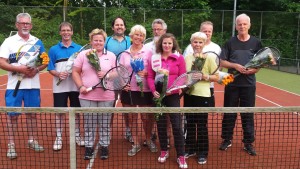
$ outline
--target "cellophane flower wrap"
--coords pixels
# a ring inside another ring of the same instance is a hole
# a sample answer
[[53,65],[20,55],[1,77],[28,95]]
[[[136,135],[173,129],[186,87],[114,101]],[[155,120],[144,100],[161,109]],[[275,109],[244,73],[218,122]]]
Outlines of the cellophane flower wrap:
[[[157,90],[160,94],[160,97],[158,98],[153,98],[154,102],[156,107],[163,107],[166,105],[163,105],[162,101],[165,96],[166,96],[167,86],[168,84],[169,70],[165,69],[158,69],[156,78],[155,79],[156,92]],[[160,116],[162,115],[162,112],[155,114],[155,118],[158,122]]]
[[[75,60],[79,53],[80,52],[76,52],[72,54],[68,59],[66,64],[64,68],[66,72],[70,73],[68,74],[72,73],[72,69],[74,64],[74,60]],[[64,80],[59,78],[58,82],[56,84],[57,86]]]
[[96,49],[94,49],[90,50],[90,51],[86,53],[86,55],[90,64],[95,70],[96,72],[101,71],[100,64],[100,62]]
[[132,68],[134,73],[135,73],[136,80],[141,92],[141,96],[144,97],[143,88],[143,83],[142,79],[143,81],[142,76],[141,78],[138,74],[139,71],[143,71],[144,69],[144,62],[142,57],[137,58],[133,59],[133,57],[130,61],[130,64]]
[[206,55],[205,55],[201,53],[196,53],[195,55],[194,53],[195,60],[194,60],[192,65],[191,70],[202,71],[204,64],[206,60]]
[[225,86],[234,81],[234,75],[229,73],[220,71],[219,74],[219,80],[217,82],[222,85],[226,85]]
[[255,57],[250,60],[245,66],[247,68],[260,68],[265,67],[271,65],[277,65],[276,60],[272,54],[273,53],[265,53],[267,54],[262,54]]
[[[254,57],[245,65],[243,66],[247,69],[248,68],[259,68],[266,67],[272,65],[276,65],[277,63],[277,61],[273,55],[272,52],[263,52],[259,54],[255,57]],[[234,77],[236,77],[240,75],[240,73],[236,71],[232,72],[234,73]]]
[[[206,60],[206,55],[201,53],[195,53],[194,55],[195,59],[192,64],[191,70],[196,71],[200,71],[201,73]],[[194,86],[191,86],[187,92],[190,93],[194,90]]]

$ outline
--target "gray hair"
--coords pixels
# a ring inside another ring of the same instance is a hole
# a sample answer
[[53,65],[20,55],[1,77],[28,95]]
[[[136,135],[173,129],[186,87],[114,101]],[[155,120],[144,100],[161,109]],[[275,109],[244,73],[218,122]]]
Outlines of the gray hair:
[[155,19],[152,23],[152,29],[155,23],[156,24],[161,24],[163,28],[163,30],[167,30],[167,25],[164,20],[160,19]]
[[31,23],[31,17],[29,13],[19,13],[16,17],[16,22],[19,22],[20,18],[29,18]]
[[247,19],[249,23],[251,23],[250,18],[247,14],[243,13],[239,15],[236,17],[236,23],[237,25],[237,21],[241,18],[246,18]]
[[205,33],[201,32],[196,32],[192,34],[190,40],[191,42],[195,40],[193,39],[203,39],[205,42],[207,39],[207,37]]

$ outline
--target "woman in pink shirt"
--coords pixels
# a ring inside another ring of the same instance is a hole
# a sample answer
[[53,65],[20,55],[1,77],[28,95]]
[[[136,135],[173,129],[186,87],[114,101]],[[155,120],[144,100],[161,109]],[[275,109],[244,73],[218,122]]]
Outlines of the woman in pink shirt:
[[[149,87],[155,98],[160,98],[158,83],[155,86],[155,78],[159,73],[162,69],[169,71],[168,79],[167,88],[171,86],[171,85],[177,77],[186,72],[185,62],[183,56],[178,53],[180,50],[174,35],[167,33],[160,37],[156,45],[156,51],[157,55],[153,55],[149,62],[148,71],[148,77],[147,79]],[[187,168],[187,164],[184,157],[184,142],[183,129],[181,123],[182,122],[180,113],[170,113],[169,115],[172,126],[173,133],[175,146],[177,154],[177,163],[179,164],[179,168]],[[169,157],[167,136],[167,114],[163,114],[158,117],[157,125],[159,140],[161,149],[161,153],[158,159],[158,162],[163,163],[167,161],[165,160]],[[162,104],[168,107],[180,107],[180,103],[179,90],[176,90],[166,94],[168,95],[162,100]]]
[[[91,47],[96,50],[96,53],[99,59],[98,63],[100,67],[100,71],[95,70],[91,65],[87,57],[88,53],[91,52],[91,49],[86,50],[79,53],[76,59],[75,58],[72,74],[74,81],[78,88],[80,93],[79,97],[81,106],[84,107],[113,107],[114,101],[114,92],[107,90],[104,91],[101,85],[88,93],[86,89],[98,83],[101,78],[103,78],[107,71],[115,66],[116,56],[111,52],[105,51],[104,46],[107,35],[103,30],[97,28],[92,31],[89,35]],[[85,155],[84,159],[91,159],[94,152],[93,147],[96,133],[95,132],[98,124],[99,130],[99,145],[101,146],[100,151],[100,158],[104,160],[108,158],[108,147],[110,143],[110,131],[111,113],[85,113],[84,116],[85,143]]]
[[[141,25],[136,25],[131,28],[130,34],[129,34],[132,41],[131,47],[124,53],[120,55],[120,64],[126,67],[129,71],[133,71],[133,75],[130,84],[121,92],[121,100],[123,107],[151,107],[152,101],[153,96],[148,86],[147,81],[147,75],[148,61],[152,54],[151,50],[144,47],[143,43],[145,39],[146,35],[146,29]],[[134,144],[128,152],[128,156],[133,156],[141,150],[140,138],[141,134],[138,120],[138,113],[129,113],[128,116],[129,122],[129,126],[131,131]],[[154,124],[154,115],[150,113],[140,113],[143,124],[143,128],[145,133],[147,146],[151,152],[158,152],[157,148],[155,144],[151,139],[151,135]],[[140,71],[134,71],[133,67],[131,62],[137,61],[141,59],[144,65],[144,70],[136,69]],[[138,82],[141,84],[143,85],[139,85]]]

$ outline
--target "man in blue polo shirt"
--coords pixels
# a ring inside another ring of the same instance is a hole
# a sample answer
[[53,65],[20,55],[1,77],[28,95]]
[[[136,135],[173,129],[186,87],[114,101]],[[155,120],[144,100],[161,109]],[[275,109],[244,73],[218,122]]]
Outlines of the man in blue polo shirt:
[[[63,39],[59,43],[55,45],[50,48],[49,53],[50,61],[48,65],[48,70],[51,75],[53,75],[53,89],[54,107],[68,107],[68,98],[71,107],[80,107],[80,103],[78,98],[79,92],[70,74],[66,69],[66,65],[68,60],[70,56],[80,50],[81,46],[77,44],[72,41],[73,29],[72,25],[68,22],[62,22],[59,26],[59,33]],[[62,132],[65,120],[65,114],[58,113],[56,116],[56,140],[54,141],[53,150],[62,150]],[[79,123],[80,121],[79,114],[76,114],[76,120],[75,139],[78,146],[84,146],[84,140],[80,136]]]
[[[129,36],[125,36],[126,27],[126,23],[124,19],[121,17],[116,17],[112,22],[112,29],[114,32],[114,34],[113,35],[106,38],[105,49],[112,52],[117,56],[122,52],[128,49],[131,45],[131,41]],[[126,139],[131,142],[132,142],[132,138],[128,122],[128,118],[127,114],[123,114],[125,123],[126,130],[125,128],[125,139]],[[114,106],[116,106],[118,98],[119,98],[119,92],[115,92],[115,100]],[[111,124],[113,124],[113,118],[114,116],[112,114],[112,119]]]
[[111,36],[107,37],[105,45],[105,48],[109,51],[113,52],[117,57],[118,55],[118,54],[124,51],[130,47],[131,45],[130,37],[129,36],[125,36],[126,27],[126,23],[124,19],[120,17],[117,17],[113,20],[112,25],[112,29],[114,32],[115,33]]

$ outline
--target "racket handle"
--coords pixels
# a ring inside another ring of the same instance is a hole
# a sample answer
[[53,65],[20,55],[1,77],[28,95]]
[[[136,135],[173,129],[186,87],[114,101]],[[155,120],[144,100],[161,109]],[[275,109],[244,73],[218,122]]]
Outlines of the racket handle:
[[15,98],[16,96],[20,86],[21,80],[18,80],[17,85],[16,83],[15,89],[13,95]]
[[86,92],[88,92],[92,91],[95,87],[90,87],[86,89]]

